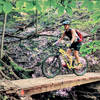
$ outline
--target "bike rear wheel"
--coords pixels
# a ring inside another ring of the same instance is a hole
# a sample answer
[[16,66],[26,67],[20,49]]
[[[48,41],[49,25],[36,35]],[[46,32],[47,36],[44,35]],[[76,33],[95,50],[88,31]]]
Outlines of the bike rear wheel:
[[60,73],[61,65],[61,61],[59,55],[49,55],[49,56],[45,58],[45,59],[42,63],[42,71],[45,77],[49,78],[53,78],[54,77],[58,74]]
[[[84,57],[80,57],[80,62],[82,65],[80,69],[75,69],[74,67],[73,71],[77,76],[81,76],[85,74],[87,72],[88,66],[88,62],[86,58]],[[74,60],[73,66],[75,66],[76,65]]]

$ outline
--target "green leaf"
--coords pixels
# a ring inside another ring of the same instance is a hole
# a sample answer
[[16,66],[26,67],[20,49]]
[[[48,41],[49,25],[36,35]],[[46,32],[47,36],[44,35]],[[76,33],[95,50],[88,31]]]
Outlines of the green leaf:
[[68,1],[66,0],[64,2],[65,8],[68,4]]
[[2,13],[3,6],[1,4],[0,7],[0,13]]
[[82,3],[81,7],[87,7],[87,8],[89,11],[93,11],[94,3],[90,0],[84,0],[83,5]]
[[93,52],[96,52],[97,49],[95,48],[93,48]]
[[51,6],[53,6],[54,8],[58,5],[57,4],[56,0],[51,0]]
[[90,16],[95,17],[97,16],[100,15],[100,11],[97,10]]
[[64,7],[59,4],[57,6],[58,9],[58,13],[60,16],[64,14]]
[[92,15],[91,14],[91,18],[94,20],[92,22],[95,24],[99,22],[100,22],[100,15],[94,15],[96,14]]
[[42,9],[43,8],[41,8],[39,0],[36,0],[36,8],[40,13]]
[[33,5],[30,1],[30,3],[28,2],[26,2],[26,4],[25,8],[27,11],[32,10],[34,6]]
[[4,4],[4,0],[0,0],[0,4]]
[[87,0],[86,0],[82,1],[81,9],[82,8],[84,7],[87,6]]
[[87,55],[88,54],[83,54],[80,56],[84,56],[83,57]]
[[67,5],[70,5],[70,7],[75,8],[76,6],[76,2],[77,1],[73,0]]
[[5,2],[3,6],[3,9],[4,13],[10,13],[12,11],[12,7],[13,7],[11,3],[9,2]]
[[72,16],[73,12],[72,13],[72,8],[69,6],[66,8],[65,9],[68,14],[68,15]]
[[100,1],[96,1],[96,3],[94,7],[96,8],[100,8]]
[[96,33],[98,28],[100,27],[96,26],[91,30],[91,33]]
[[16,8],[20,8],[24,5],[24,1],[23,0],[21,1],[17,1],[16,4]]
[[43,6],[45,7],[43,7],[46,11],[49,7],[50,9],[50,1],[48,0],[46,1],[45,1]]
[[44,7],[50,7],[50,0],[48,0],[44,2]]
[[94,41],[95,45],[100,46],[100,41],[98,40],[96,40]]
[[8,73],[12,75],[13,75],[13,72]]
[[93,11],[93,8],[94,6],[92,1],[88,0],[88,2],[86,3],[88,3],[87,7],[89,11]]

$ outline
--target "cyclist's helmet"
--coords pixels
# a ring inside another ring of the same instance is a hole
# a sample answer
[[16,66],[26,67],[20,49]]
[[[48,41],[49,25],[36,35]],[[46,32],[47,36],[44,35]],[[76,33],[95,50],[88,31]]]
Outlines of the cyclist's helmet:
[[71,22],[68,20],[65,21],[61,24],[66,25],[70,25]]

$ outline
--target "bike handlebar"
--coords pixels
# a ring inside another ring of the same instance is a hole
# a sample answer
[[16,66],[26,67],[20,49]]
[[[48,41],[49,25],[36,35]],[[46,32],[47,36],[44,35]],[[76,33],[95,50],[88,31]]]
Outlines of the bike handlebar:
[[69,48],[70,46],[71,45],[66,45],[70,43],[69,41],[62,43],[58,43],[57,45],[55,40],[53,44],[53,41],[50,42],[47,43],[48,47],[48,49],[49,47],[51,51],[54,52],[59,52],[59,49],[62,48],[65,50]]

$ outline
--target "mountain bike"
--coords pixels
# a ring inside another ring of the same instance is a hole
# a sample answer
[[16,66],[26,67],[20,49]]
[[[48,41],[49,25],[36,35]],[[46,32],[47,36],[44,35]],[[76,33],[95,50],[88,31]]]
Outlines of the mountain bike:
[[49,55],[43,60],[42,65],[42,71],[45,77],[49,78],[53,78],[54,77],[60,73],[62,67],[64,66],[62,66],[61,57],[66,64],[67,71],[68,70],[70,70],[71,71],[78,76],[82,76],[83,75],[87,72],[88,66],[88,62],[86,58],[84,57],[80,57],[81,67],[80,69],[76,69],[75,67],[77,67],[77,62],[74,56],[73,55],[71,56],[68,55],[64,49],[66,48],[67,50],[68,48],[65,43],[63,46],[62,44],[57,46],[55,45],[51,45],[51,48],[53,48],[53,53]]

